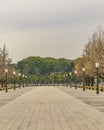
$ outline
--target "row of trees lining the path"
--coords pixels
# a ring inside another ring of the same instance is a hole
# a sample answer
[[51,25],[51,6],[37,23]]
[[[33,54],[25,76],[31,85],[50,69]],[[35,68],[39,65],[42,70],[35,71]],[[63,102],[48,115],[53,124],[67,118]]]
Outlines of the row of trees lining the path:
[[[70,78],[71,79],[73,83],[76,79],[80,82],[82,82],[82,69],[84,66],[85,70],[85,79],[86,85],[94,85],[96,76],[96,70],[95,63],[98,62],[99,62],[99,77],[102,79],[104,79],[104,31],[102,28],[98,28],[92,35],[89,39],[88,42],[85,47],[82,54],[82,57],[74,60],[70,60],[62,58],[57,59],[49,57],[45,58],[44,58],[33,56],[26,58],[20,61],[16,64],[15,65],[11,64],[12,60],[13,59],[9,58],[9,54],[7,50],[5,44],[4,46],[0,48],[0,83],[3,85],[5,82],[5,74],[4,72],[7,67],[8,69],[8,81],[12,81],[13,77],[13,71],[17,72],[16,73],[17,79],[18,81],[18,76],[20,72],[22,76],[23,75],[27,75],[29,80],[29,82],[34,83],[39,83],[37,82],[44,83],[60,83],[69,82]],[[74,74],[75,69],[77,72],[77,78]],[[66,74],[70,74],[71,73],[74,75],[69,75],[65,77]]]
[[98,28],[89,39],[88,42],[85,47],[83,51],[82,57],[77,61],[75,67],[78,72],[78,75],[81,76],[82,74],[82,68],[85,67],[85,75],[86,73],[85,79],[87,80],[85,80],[87,85],[94,85],[94,80],[96,76],[96,70],[95,63],[98,62],[100,66],[99,67],[99,77],[102,79],[104,79],[104,30],[102,28]]
[[18,71],[14,68],[13,67],[12,63],[11,65],[12,60],[9,56],[9,53],[7,49],[5,44],[4,43],[3,47],[0,48],[0,83],[2,86],[2,88],[4,84],[5,85],[6,78],[5,73],[5,69],[8,69],[8,77],[6,77],[10,80],[13,76],[13,70]]
[[[69,77],[66,77],[66,78],[62,75],[65,75],[67,73],[74,72],[74,66],[75,60],[70,60],[62,58],[57,59],[49,57],[45,58],[38,57],[34,56],[26,58],[20,61],[16,64],[12,64],[12,60],[9,56],[9,53],[7,49],[5,43],[0,49],[0,83],[2,87],[5,87],[6,80],[6,76],[5,69],[8,69],[7,80],[8,83],[14,83],[14,77],[13,72],[15,72],[15,82],[18,83],[22,82],[27,81],[30,83],[62,83],[69,82]],[[72,79],[74,80],[75,77],[73,75]],[[21,74],[21,77],[18,75]]]
[[[96,74],[96,70],[95,63],[98,62],[99,62],[100,65],[99,70],[99,77],[102,79],[104,79],[104,31],[102,28],[98,28],[92,35],[89,39],[87,44],[86,44],[81,57],[75,60],[70,60],[62,58],[58,59],[47,57],[48,58],[34,57],[29,57],[25,59],[24,59],[17,64],[17,68],[21,73],[25,73],[31,76],[31,80],[37,82],[57,82],[55,83],[64,82],[69,80],[70,77],[73,83],[76,79],[78,80],[76,81],[82,82],[82,69],[84,66],[85,70],[85,79],[86,85],[90,86],[88,85],[94,86],[95,82]],[[75,69],[77,71],[77,79],[76,77],[75,75],[72,75],[67,78],[64,78],[63,75],[65,75],[67,73],[69,74],[70,72],[74,74]]]

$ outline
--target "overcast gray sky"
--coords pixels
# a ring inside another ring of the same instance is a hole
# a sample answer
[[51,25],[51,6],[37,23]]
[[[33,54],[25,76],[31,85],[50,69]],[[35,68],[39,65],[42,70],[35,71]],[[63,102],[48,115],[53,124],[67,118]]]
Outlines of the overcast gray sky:
[[20,60],[29,56],[55,57],[57,58],[62,57],[70,59],[73,59],[78,57],[81,56],[84,47],[92,33],[93,33],[99,25],[103,26],[104,22],[104,0],[0,0],[0,44],[5,43],[7,46],[8,51],[9,49],[10,57],[11,57],[13,58],[13,62],[16,62]]

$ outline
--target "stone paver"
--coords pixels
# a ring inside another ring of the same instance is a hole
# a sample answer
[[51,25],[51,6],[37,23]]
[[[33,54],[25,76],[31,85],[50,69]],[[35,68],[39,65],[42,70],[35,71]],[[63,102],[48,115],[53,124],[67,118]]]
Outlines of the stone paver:
[[62,91],[54,87],[37,87],[14,100],[1,107],[0,108],[0,130],[104,130],[104,114],[96,109],[92,107]]
[[13,89],[9,89],[8,92],[2,91],[0,91],[0,107],[6,104],[20,96],[33,89],[33,87],[25,87],[23,88],[22,86],[20,90],[20,88],[16,88],[15,92]]
[[95,90],[93,90],[86,89],[86,92],[85,90],[84,92],[82,88],[79,88],[75,89],[74,87],[70,88],[71,87],[67,87],[59,86],[61,87],[56,87],[59,89],[76,98],[93,107],[97,109],[102,112],[104,112],[104,92],[99,91],[101,92],[98,94],[97,95]]

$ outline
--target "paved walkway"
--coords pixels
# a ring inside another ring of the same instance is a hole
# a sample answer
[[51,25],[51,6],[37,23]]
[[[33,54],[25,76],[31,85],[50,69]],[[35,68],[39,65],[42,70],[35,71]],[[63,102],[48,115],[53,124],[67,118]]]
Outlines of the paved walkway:
[[12,101],[1,107],[0,108],[0,130],[104,130],[104,115],[103,113],[88,105],[75,98],[64,92],[54,87],[35,87],[35,88]]
[[33,87],[23,87],[25,88],[21,87],[21,89],[17,88],[16,88],[15,92],[14,89],[9,89],[8,92],[5,92],[5,89],[4,91],[0,91],[0,107],[10,102],[20,96],[33,89]]
[[74,87],[70,88],[71,87],[65,87],[61,86],[56,88],[61,89],[59,90],[63,91],[68,94],[78,99],[91,106],[102,112],[104,112],[104,92],[101,92],[100,90],[99,94],[96,94],[96,90],[92,90],[86,89],[86,91],[82,91],[84,90],[81,88],[79,88],[75,89]]

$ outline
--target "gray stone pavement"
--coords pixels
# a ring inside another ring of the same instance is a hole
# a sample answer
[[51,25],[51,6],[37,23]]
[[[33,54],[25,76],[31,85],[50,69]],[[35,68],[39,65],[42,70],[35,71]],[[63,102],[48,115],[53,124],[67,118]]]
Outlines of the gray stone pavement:
[[74,87],[70,88],[71,87],[67,87],[59,86],[61,87],[56,87],[59,89],[76,98],[93,107],[99,110],[99,111],[104,112],[104,92],[101,92],[100,90],[99,94],[96,94],[96,90],[92,90],[86,89],[86,92],[85,90],[84,92],[82,88],[79,88],[75,89]]
[[70,95],[54,87],[35,87],[35,88],[11,101],[1,107],[0,108],[0,130],[104,130],[104,114],[96,109],[90,106]]
[[15,92],[13,89],[8,89],[8,92],[5,92],[5,90],[1,91],[0,92],[0,107],[6,104],[20,96],[33,89],[33,87],[25,87],[23,88],[22,86],[20,90],[20,88],[16,88]]

